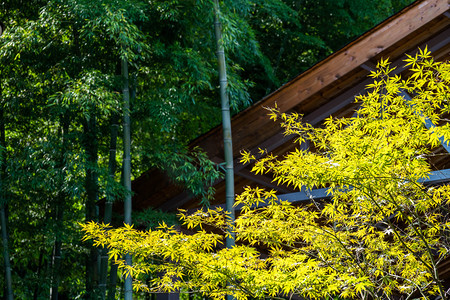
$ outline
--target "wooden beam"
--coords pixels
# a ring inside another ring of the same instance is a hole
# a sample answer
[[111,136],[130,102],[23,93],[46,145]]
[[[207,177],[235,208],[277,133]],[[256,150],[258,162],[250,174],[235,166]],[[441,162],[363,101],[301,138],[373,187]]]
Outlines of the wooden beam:
[[[328,192],[328,188],[323,188],[321,189],[306,190],[299,192],[281,195],[277,196],[279,199],[288,201],[293,203],[300,202],[330,198],[330,194]],[[417,181],[428,185],[436,185],[448,182],[450,181],[450,169],[441,170],[430,172],[429,178],[422,178]]]
[[[368,84],[372,83],[374,79],[367,78],[325,104],[313,112],[304,117],[305,121],[313,125],[317,124],[344,107],[350,103],[353,102],[355,97],[363,92]],[[450,43],[450,27],[432,39],[420,45],[415,49],[409,52],[408,55],[414,55],[418,52],[418,48],[424,48],[426,45],[432,53],[437,51],[446,46]],[[392,74],[398,74],[406,70],[404,60],[408,57],[404,55],[392,62],[392,66],[396,67]],[[362,68],[371,70],[374,66],[376,70],[376,66],[367,61],[364,68],[361,64]]]
[[[277,197],[278,199],[291,202],[292,203],[307,202],[313,200],[317,200],[328,199],[332,196],[329,192],[329,188],[322,188],[318,189],[306,190],[298,192],[279,195]],[[435,171],[431,172],[428,178],[422,178],[417,181],[428,185],[436,185],[445,183],[450,182],[450,169],[445,169],[443,170]],[[237,212],[243,207],[238,205],[236,208]],[[220,204],[212,207],[224,207],[224,205]],[[257,207],[264,207],[266,204],[262,203]],[[193,212],[197,209],[194,209],[189,212]]]
[[265,100],[263,105],[270,106],[280,99],[282,99],[282,103],[278,101],[279,106],[281,111],[286,111],[291,109],[305,98],[314,94],[337,79],[357,68],[371,59],[383,51],[444,13],[449,9],[448,1],[436,0],[430,1],[423,1],[411,6],[403,12],[387,20],[344,48],[307,71],[271,95]]
[[440,170],[431,172],[428,178],[419,179],[419,182],[430,185],[435,185],[449,182],[450,180],[450,169],[443,169],[445,170]]

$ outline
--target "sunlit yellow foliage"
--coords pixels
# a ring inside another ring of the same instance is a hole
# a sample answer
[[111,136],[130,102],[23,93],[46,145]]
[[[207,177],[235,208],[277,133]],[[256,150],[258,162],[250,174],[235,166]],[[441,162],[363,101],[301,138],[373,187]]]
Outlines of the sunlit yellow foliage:
[[[389,74],[392,70],[388,60],[381,60],[373,73],[374,83],[368,86],[367,94],[357,97],[360,107],[355,117],[342,119],[328,118],[320,129],[301,122],[301,116],[282,113],[275,107],[270,110],[270,119],[280,119],[287,134],[296,134],[299,142],[307,140],[314,145],[315,152],[296,150],[280,158],[261,150],[262,158],[257,161],[251,153],[243,152],[242,163],[255,162],[253,172],[273,174],[275,182],[289,185],[295,188],[329,188],[331,200],[314,201],[306,205],[296,206],[276,198],[275,192],[248,188],[235,201],[242,211],[233,225],[222,209],[199,211],[191,215],[181,212],[181,218],[186,228],[196,232],[189,235],[162,224],[158,230],[139,231],[127,226],[116,229],[90,222],[84,226],[85,239],[92,239],[97,246],[108,246],[111,258],[117,261],[127,274],[131,274],[136,280],[135,288],[150,291],[195,290],[217,299],[231,293],[238,299],[274,297],[288,297],[294,294],[314,299],[331,297],[371,299],[396,297],[400,294],[427,298],[436,293],[446,299],[436,266],[447,257],[450,245],[448,212],[450,189],[448,185],[431,187],[423,185],[420,179],[426,178],[432,169],[429,162],[432,150],[440,145],[439,138],[450,139],[450,129],[444,119],[449,112],[450,78],[450,64],[446,62],[434,62],[426,49],[405,60],[411,71],[409,78]],[[231,249],[223,248],[224,236],[229,225],[236,234],[236,246]],[[134,265],[126,267],[121,257],[128,252],[134,256]],[[138,281],[141,273],[152,274],[153,278],[148,286]],[[437,126],[428,130],[423,123],[428,119]],[[403,93],[411,95],[409,99]]]

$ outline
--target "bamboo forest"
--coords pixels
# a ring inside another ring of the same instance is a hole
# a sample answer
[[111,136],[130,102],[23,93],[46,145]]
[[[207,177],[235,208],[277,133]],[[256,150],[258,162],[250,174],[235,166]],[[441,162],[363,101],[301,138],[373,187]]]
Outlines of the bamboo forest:
[[[172,299],[450,299],[450,281],[442,278],[450,249],[449,186],[433,181],[437,172],[448,168],[450,71],[448,42],[450,19],[448,0],[5,0],[0,0],[0,206],[1,248],[0,299]],[[280,195],[307,195],[301,204]],[[315,191],[324,191],[319,201],[314,200]]]

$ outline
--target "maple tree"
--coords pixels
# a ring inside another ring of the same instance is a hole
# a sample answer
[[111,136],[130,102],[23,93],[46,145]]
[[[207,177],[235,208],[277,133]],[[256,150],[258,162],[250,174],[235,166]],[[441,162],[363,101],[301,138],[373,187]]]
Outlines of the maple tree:
[[[450,247],[448,209],[450,185],[428,186],[422,183],[432,170],[429,160],[432,150],[440,145],[439,138],[450,139],[450,125],[442,121],[449,112],[450,78],[450,62],[435,62],[426,48],[405,60],[411,71],[408,78],[390,74],[392,70],[388,60],[382,60],[371,75],[374,79],[366,94],[355,98],[361,105],[355,116],[348,118],[328,118],[320,129],[301,122],[301,115],[280,113],[277,108],[270,109],[270,118],[281,120],[287,134],[298,134],[297,143],[307,140],[314,145],[315,151],[296,150],[282,157],[267,154],[255,162],[253,171],[257,173],[272,173],[275,181],[299,188],[328,188],[330,199],[297,206],[277,199],[275,192],[251,187],[235,199],[241,210],[233,225],[221,207],[189,214],[181,212],[181,220],[188,229],[196,229],[195,234],[185,234],[163,223],[157,230],[139,231],[127,225],[113,230],[108,225],[91,222],[83,226],[86,239],[93,239],[95,245],[107,246],[110,250],[110,258],[118,262],[124,273],[132,275],[135,280],[134,289],[148,291],[198,291],[214,298],[220,298],[228,294],[240,299],[289,296],[294,294],[311,298],[337,297],[346,298],[393,298],[399,295],[406,295],[413,298],[439,294],[443,299],[448,298],[438,271],[438,264],[447,258]],[[234,229],[237,245],[230,249],[223,248],[224,238],[230,225]],[[128,251],[136,258],[132,266],[126,266],[121,258]],[[255,160],[251,153],[243,152],[242,163]],[[152,274],[152,279],[142,283],[139,279],[143,274]],[[217,231],[204,230],[206,225],[215,227]],[[424,125],[427,120],[436,125],[428,128]]]

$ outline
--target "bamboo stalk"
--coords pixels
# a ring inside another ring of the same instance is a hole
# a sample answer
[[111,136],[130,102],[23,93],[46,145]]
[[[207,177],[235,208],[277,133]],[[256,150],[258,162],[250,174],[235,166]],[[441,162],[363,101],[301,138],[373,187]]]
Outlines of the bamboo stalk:
[[[214,0],[214,24],[217,49],[217,53],[220,89],[220,93],[222,117],[222,125],[224,146],[225,168],[226,200],[226,210],[229,215],[231,223],[234,224],[235,219],[234,204],[234,177],[233,156],[232,139],[231,122],[229,98],[227,91],[227,85],[228,85],[226,69],[225,53],[223,44],[222,31],[222,26],[220,20],[220,8],[218,0]],[[228,226],[228,234],[226,238],[226,248],[232,248],[235,244],[235,234],[232,229],[232,226]],[[227,295],[227,300],[231,300],[235,299],[231,295]]]
[[[229,99],[227,92],[227,84],[228,86],[227,78],[225,58],[222,35],[222,27],[219,19],[220,15],[220,9],[218,0],[214,0],[214,9],[215,19],[214,24],[217,49],[217,54],[219,73],[220,93],[222,116],[222,124],[224,147],[225,165],[226,175],[225,173],[226,191],[226,210],[230,215],[231,221],[233,224],[235,220],[234,203],[234,181],[233,158],[231,123]],[[226,239],[226,247],[233,247],[235,243],[235,238],[234,233],[229,227],[229,235]]]
[[[126,194],[124,202],[124,223],[130,225],[132,224],[131,214],[132,210],[131,185],[131,143],[130,120],[130,101],[128,68],[128,64],[126,60],[122,58],[122,74],[124,81],[123,91],[124,107],[123,111],[124,121],[124,148],[123,171],[124,186],[126,190]],[[125,278],[125,283],[124,300],[132,300],[132,279],[130,275]],[[126,264],[131,266],[132,262],[131,254],[126,254],[125,259]]]

